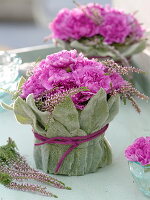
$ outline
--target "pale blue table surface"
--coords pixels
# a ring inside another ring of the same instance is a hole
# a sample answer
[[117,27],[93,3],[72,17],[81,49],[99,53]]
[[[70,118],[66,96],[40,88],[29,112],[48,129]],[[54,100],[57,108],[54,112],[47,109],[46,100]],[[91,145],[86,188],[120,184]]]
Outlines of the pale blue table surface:
[[[88,174],[84,176],[73,177],[61,176],[55,176],[65,183],[67,185],[72,187],[72,191],[65,190],[61,190],[48,186],[48,190],[58,195],[60,200],[117,200],[144,200],[148,199],[138,190],[136,184],[135,184],[129,171],[128,164],[124,156],[124,150],[128,145],[132,143],[135,138],[142,136],[150,136],[150,103],[143,102],[139,101],[139,104],[142,109],[141,115],[135,112],[135,111],[129,104],[125,106],[121,105],[119,114],[117,116],[111,123],[106,134],[106,136],[110,143],[112,147],[113,155],[113,160],[112,164],[104,168],[98,170],[96,173]],[[8,137],[11,137],[16,143],[18,147],[21,154],[24,155],[31,166],[35,167],[33,156],[33,144],[34,138],[32,134],[31,127],[26,125],[22,125],[16,122],[14,115],[11,111],[0,112],[0,145],[5,144]],[[31,193],[12,190],[8,189],[1,185],[0,186],[0,200],[45,200],[50,198]],[[22,55],[24,56],[25,62],[27,62],[28,52],[26,57],[24,52]],[[30,55],[34,57],[34,53],[30,51]]]

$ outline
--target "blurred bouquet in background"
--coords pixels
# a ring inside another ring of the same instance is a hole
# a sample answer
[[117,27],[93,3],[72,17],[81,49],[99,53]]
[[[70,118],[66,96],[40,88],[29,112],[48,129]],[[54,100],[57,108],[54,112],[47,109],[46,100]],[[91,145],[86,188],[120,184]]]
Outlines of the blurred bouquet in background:
[[64,48],[68,50],[71,49],[76,49],[80,52],[81,51],[88,57],[92,57],[103,58],[110,57],[117,61],[121,61],[122,66],[129,66],[128,60],[131,56],[140,52],[146,47],[145,31],[133,14],[128,14],[116,9],[112,8],[108,6],[103,7],[99,4],[92,3],[85,5],[80,5],[76,3],[77,7],[71,10],[67,9],[67,8],[60,10],[56,17],[49,25],[52,32],[51,38],[52,38]]

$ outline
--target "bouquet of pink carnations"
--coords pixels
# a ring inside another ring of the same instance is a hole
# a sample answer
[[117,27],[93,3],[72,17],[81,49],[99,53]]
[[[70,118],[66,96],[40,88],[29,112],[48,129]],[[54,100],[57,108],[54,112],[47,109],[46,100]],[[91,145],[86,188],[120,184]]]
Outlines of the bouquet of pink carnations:
[[133,14],[126,14],[125,12],[115,9],[108,7],[110,6],[103,7],[99,4],[91,3],[86,5],[81,5],[77,4],[77,8],[70,10],[66,8],[59,11],[55,19],[50,23],[49,27],[52,32],[51,36],[57,43],[61,44],[64,48],[68,50],[73,49],[83,52],[85,56],[102,58],[103,57],[110,57],[117,61],[121,61],[124,66],[130,66],[127,59],[133,55],[142,51],[146,47],[145,31]]
[[125,152],[125,156],[126,158],[129,162],[129,167],[132,175],[140,190],[142,192],[147,196],[150,197],[150,137],[148,136],[146,137],[141,137],[136,139],[131,145],[126,148]]
[[136,96],[142,99],[146,99],[149,98],[139,92],[129,83],[123,79],[121,74],[128,74],[129,71],[137,71],[137,69],[130,67],[123,68],[110,59],[103,62],[98,62],[95,60],[84,57],[82,53],[78,54],[76,50],[66,51],[68,50],[62,50],[64,51],[49,55],[36,66],[28,79],[26,81],[23,77],[18,86],[18,90],[15,94],[15,100],[13,105],[9,107],[8,105],[3,104],[3,106],[14,111],[17,120],[23,124],[30,124],[32,127],[35,140],[34,156],[37,168],[42,169],[46,172],[68,175],[83,175],[87,173],[94,172],[99,168],[103,167],[111,163],[112,157],[111,148],[104,135],[109,123],[113,120],[119,110],[119,99],[125,100],[128,99],[139,113],[140,110],[133,97]]

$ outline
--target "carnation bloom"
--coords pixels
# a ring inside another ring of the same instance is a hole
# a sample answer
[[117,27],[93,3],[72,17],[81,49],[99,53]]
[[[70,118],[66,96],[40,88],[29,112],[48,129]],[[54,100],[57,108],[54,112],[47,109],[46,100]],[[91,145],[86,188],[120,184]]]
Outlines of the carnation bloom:
[[83,55],[81,54],[79,54],[75,51],[61,51],[56,54],[52,54],[47,56],[45,60],[45,63],[49,66],[56,68],[61,68],[63,69],[68,67],[71,66],[71,65],[77,63],[75,62],[81,58],[82,59],[83,59]]
[[150,163],[150,137],[141,137],[139,138],[138,138],[134,141],[132,145],[128,146],[126,150],[125,151],[125,156],[127,159],[127,160],[140,163],[141,165],[146,166],[144,165],[149,165]]
[[143,34],[144,34],[144,30],[140,25],[136,18],[135,19],[132,15],[128,15],[128,18],[131,25],[131,30],[129,36],[130,34],[130,37],[135,39],[136,40],[140,40],[138,39],[142,38]]
[[26,98],[29,94],[33,94],[34,98],[36,98],[44,92],[50,90],[54,88],[58,88],[55,92],[59,91],[59,90],[63,91],[68,89],[84,87],[88,88],[88,91],[84,91],[72,96],[72,99],[77,108],[82,109],[84,108],[83,104],[85,105],[88,100],[102,88],[106,91],[107,94],[111,92],[112,89],[117,90],[127,83],[117,72],[107,73],[109,68],[93,59],[91,60],[85,57],[80,53],[78,55],[76,50],[66,51],[68,50],[63,50],[63,51],[47,56],[46,59],[41,61],[34,69],[32,76],[28,78],[28,80],[23,84],[22,89],[21,97]]
[[52,37],[58,39],[64,40],[65,41],[69,41],[73,39],[78,40],[82,38],[89,38],[93,36],[98,35],[102,37],[106,43],[110,44],[117,43],[125,43],[127,38],[132,38],[132,42],[139,40],[143,35],[144,31],[141,26],[138,22],[133,15],[125,13],[121,11],[107,7],[103,7],[98,4],[91,3],[84,6],[80,6],[71,10],[65,9],[60,10],[55,19],[50,23],[49,27],[52,31]]
[[89,16],[93,16],[93,12],[91,11],[95,10],[100,16],[103,15],[103,12],[101,11],[105,10],[99,5],[89,4],[88,7],[82,6],[82,8],[81,9],[77,8],[70,10],[66,8],[61,10],[60,11],[57,16],[54,20],[50,25],[50,29],[52,29],[54,38],[58,38],[63,40],[67,40],[72,38],[77,40],[81,38],[82,37],[90,37],[95,35],[98,34],[99,28],[93,21]]
[[94,66],[90,67],[91,66],[86,66],[83,68],[81,67],[72,72],[72,75],[75,81],[77,86],[80,87],[85,87],[89,88],[91,92],[96,93],[100,88],[104,88],[106,92],[110,89],[110,86],[111,80],[110,76],[105,75],[104,69],[103,71],[98,65],[98,67]]
[[131,25],[130,25],[128,20],[128,16],[122,12],[116,11],[117,10],[113,10],[106,12],[104,19],[100,27],[99,28],[99,34],[103,36],[106,43],[111,44],[115,42],[116,43],[124,43],[126,38],[129,34],[131,31]]

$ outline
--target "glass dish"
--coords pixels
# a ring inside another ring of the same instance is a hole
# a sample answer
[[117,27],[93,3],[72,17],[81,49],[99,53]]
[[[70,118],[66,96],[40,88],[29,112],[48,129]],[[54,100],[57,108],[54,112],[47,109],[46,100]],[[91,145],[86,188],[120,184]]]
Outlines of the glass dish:
[[140,163],[134,162],[129,162],[129,167],[132,175],[141,192],[143,192],[146,196],[150,197],[150,165],[144,166],[140,165]]
[[[20,58],[15,54],[10,53],[2,51],[0,51],[0,102],[3,101],[5,103],[11,103],[11,98],[9,94],[3,91],[3,89],[5,90],[14,91],[16,88],[17,81],[19,77],[19,66],[22,62],[21,58]],[[3,110],[1,106],[0,107],[0,111],[2,111]]]

